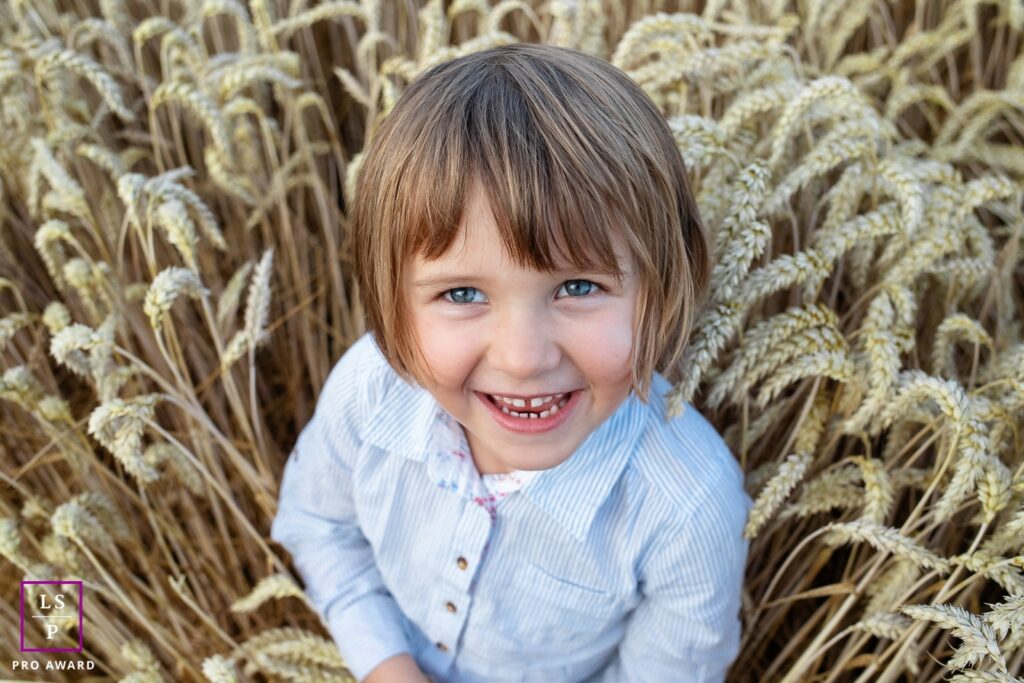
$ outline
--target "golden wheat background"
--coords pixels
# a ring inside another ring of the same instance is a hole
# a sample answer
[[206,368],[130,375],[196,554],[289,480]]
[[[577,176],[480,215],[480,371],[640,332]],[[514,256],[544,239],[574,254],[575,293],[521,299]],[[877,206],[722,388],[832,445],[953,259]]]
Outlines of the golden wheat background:
[[[723,431],[742,464],[755,505],[745,533],[752,539],[743,604],[744,637],[730,681],[1018,681],[1024,652],[1024,342],[1021,325],[1024,150],[1024,4],[1019,0],[712,0],[701,2],[350,0],[11,0],[0,5],[0,666],[8,676],[12,660],[48,658],[18,652],[19,586],[26,579],[80,578],[86,583],[86,658],[97,663],[93,675],[48,673],[45,680],[196,681],[347,681],[343,663],[289,571],[285,553],[267,542],[283,461],[332,365],[363,330],[344,238],[361,151],[408,81],[437,61],[510,41],[548,42],[602,56],[631,75],[662,108],[690,170],[717,256],[711,295],[683,364],[666,373],[677,385],[673,406],[688,398]],[[72,628],[61,645],[78,643]]]

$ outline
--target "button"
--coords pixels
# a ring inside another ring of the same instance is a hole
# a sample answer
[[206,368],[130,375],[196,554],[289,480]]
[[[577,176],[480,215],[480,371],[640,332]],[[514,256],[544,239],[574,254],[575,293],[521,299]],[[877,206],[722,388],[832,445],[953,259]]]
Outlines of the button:
[[460,556],[457,560],[457,564],[460,570],[464,570],[467,568],[468,564],[467,560],[463,557]]
[[435,644],[437,645],[436,646],[440,651],[445,652],[449,649],[448,648],[444,643],[439,642]]
[[457,609],[455,605],[451,602],[447,602],[446,607],[449,612],[454,613],[458,610]]

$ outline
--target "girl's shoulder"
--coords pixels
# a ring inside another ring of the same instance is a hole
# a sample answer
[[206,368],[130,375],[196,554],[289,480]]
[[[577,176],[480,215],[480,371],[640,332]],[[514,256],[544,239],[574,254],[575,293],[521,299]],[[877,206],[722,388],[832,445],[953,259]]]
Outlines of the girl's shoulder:
[[352,343],[339,360],[337,365],[344,365],[349,369],[370,370],[386,365],[385,359],[371,333],[366,331],[356,341]]
[[346,423],[360,441],[393,453],[406,453],[421,460],[437,404],[427,391],[404,381],[386,360],[372,335],[366,332],[353,343],[333,367],[318,400],[318,410],[322,409],[328,420]]
[[346,405],[357,404],[360,408],[360,413],[368,413],[378,404],[387,390],[390,368],[370,333],[366,332],[354,342],[349,347],[335,363],[329,373],[318,398],[318,403],[336,407]]
[[687,401],[682,414],[669,420],[665,420],[666,394],[673,387],[660,373],[655,373],[651,388],[647,419],[631,459],[632,468],[646,483],[648,487],[667,499],[681,515],[688,516],[695,508],[714,500],[726,505],[750,505],[751,501],[744,488],[744,477],[741,467],[725,441],[714,426],[691,404]]

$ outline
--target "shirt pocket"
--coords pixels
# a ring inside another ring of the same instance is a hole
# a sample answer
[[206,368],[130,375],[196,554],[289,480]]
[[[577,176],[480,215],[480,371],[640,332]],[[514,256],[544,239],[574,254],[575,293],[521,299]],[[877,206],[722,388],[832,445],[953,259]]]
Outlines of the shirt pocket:
[[514,580],[515,607],[512,627],[519,639],[538,649],[564,653],[564,645],[587,642],[603,632],[616,613],[617,601],[614,593],[582,584],[572,578],[562,578],[535,564],[526,561]]

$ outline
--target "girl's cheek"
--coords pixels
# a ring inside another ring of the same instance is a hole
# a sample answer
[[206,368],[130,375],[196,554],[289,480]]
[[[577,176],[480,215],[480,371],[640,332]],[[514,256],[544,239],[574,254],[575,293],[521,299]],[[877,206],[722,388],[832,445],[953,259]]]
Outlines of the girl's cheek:
[[579,352],[585,354],[595,375],[611,378],[618,378],[623,368],[628,367],[633,341],[632,318],[628,311],[613,309],[586,326],[586,330],[579,331],[582,339],[594,339],[596,343],[577,346]]
[[418,326],[418,330],[422,351],[427,361],[440,378],[451,378],[458,366],[468,358],[472,340],[467,338],[465,333],[456,325],[442,319],[431,319],[427,318],[421,320]]

